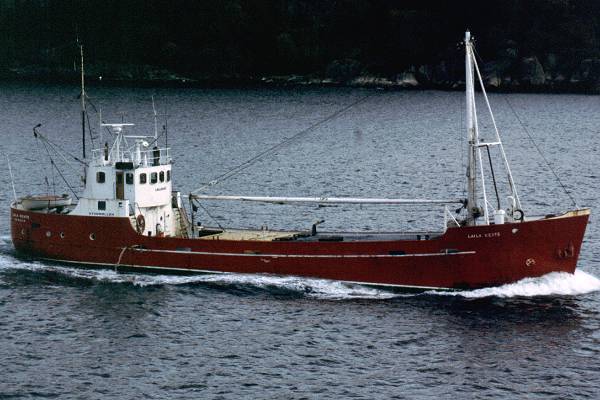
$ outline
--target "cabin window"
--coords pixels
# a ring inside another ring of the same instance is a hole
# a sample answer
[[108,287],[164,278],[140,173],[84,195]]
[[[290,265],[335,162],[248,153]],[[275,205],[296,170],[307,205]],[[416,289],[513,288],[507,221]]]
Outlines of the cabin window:
[[127,173],[126,176],[126,184],[128,184],[130,185],[134,183],[134,178],[133,173]]
[[171,171],[169,170],[167,170],[166,175],[166,179],[168,183],[171,179]]
[[160,171],[159,176],[160,182],[164,182],[165,177],[164,175],[164,171]]
[[98,210],[106,210],[106,201],[98,201],[97,207],[98,205]]
[[154,172],[150,174],[152,175],[151,176],[150,183],[152,184],[156,184],[157,182],[157,174],[158,173]]
[[97,183],[105,183],[105,173],[100,171],[99,173],[98,171],[96,175]]
[[139,175],[139,183],[141,184],[145,184],[147,181],[147,177],[146,173],[143,173]]

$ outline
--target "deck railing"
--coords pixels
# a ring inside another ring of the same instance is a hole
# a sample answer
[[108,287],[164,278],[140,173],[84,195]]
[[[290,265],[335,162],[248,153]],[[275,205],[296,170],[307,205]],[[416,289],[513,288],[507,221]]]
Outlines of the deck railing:
[[170,148],[156,148],[158,149],[143,150],[139,150],[134,149],[130,150],[124,150],[117,152],[115,150],[107,152],[105,149],[95,149],[92,151],[92,155],[94,162],[101,164],[120,162],[131,162],[135,165],[147,166],[171,164]]

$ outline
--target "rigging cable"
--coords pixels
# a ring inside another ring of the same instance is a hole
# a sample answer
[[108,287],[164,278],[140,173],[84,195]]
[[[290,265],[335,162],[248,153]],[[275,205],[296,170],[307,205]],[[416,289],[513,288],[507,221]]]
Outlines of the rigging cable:
[[[51,169],[52,177],[52,192],[55,196],[56,194],[56,187],[54,175],[54,169]],[[43,145],[45,149],[49,160],[52,166],[53,165],[54,167],[54,163],[52,158],[49,152],[47,145],[43,142],[42,141],[42,145]],[[46,176],[46,182],[48,186],[48,195],[50,194],[48,181]]]
[[521,203],[514,181],[510,167],[498,129],[484,85],[482,75],[476,60],[477,57],[483,63],[483,59],[479,55],[474,47],[472,47],[474,58],[474,65],[482,92],[496,135],[496,139],[499,143],[500,150],[507,174],[509,186],[512,195],[516,201],[517,206],[521,209]]
[[65,161],[66,165],[70,166],[75,172],[79,173],[78,172],[67,159],[65,155],[70,157],[81,164],[87,166],[86,162],[81,160],[75,156],[69,153],[65,150],[61,148],[61,147],[50,140],[45,136],[37,131],[37,128],[42,125],[40,124],[34,128],[34,134],[35,138],[41,142],[46,144],[59,156]]
[[[69,183],[63,174],[55,163],[50,153],[50,149],[63,158],[67,164],[70,166],[65,157],[57,151],[61,150],[68,155],[71,155],[58,147],[58,149],[54,148],[55,145],[47,138],[43,135],[37,132],[37,128],[42,124],[38,124],[33,130],[34,136],[36,140],[36,145],[39,153],[39,148],[37,145],[38,141],[41,142],[45,149],[50,162],[54,169],[51,169],[52,173],[52,181],[53,191],[55,195],[55,189],[54,170],[55,168],[62,179],[77,199],[79,199],[75,191]],[[46,184],[49,186],[47,175],[45,177]],[[72,156],[74,158],[81,162],[76,157]]]
[[259,160],[270,153],[292,142],[300,137],[309,133],[324,124],[336,118],[352,108],[362,103],[372,96],[374,95],[370,93],[329,115],[325,118],[314,123],[308,127],[298,132],[292,136],[275,145],[270,147],[244,162],[217,177],[201,187],[191,192],[192,194],[222,182],[236,175],[246,169]]
[[[86,106],[85,112],[85,116],[87,123],[88,131],[92,150],[95,146],[94,141],[95,138],[93,134],[94,133],[92,127],[91,122],[90,124],[89,113],[87,112],[87,108]],[[85,99],[89,101],[89,97],[87,94],[83,94]],[[77,97],[77,99],[81,99],[82,93],[80,93]],[[93,107],[96,112],[97,112],[95,107]]]
[[[37,159],[40,160],[42,159],[42,155],[40,149],[38,137],[38,134],[36,130],[38,127],[42,125],[41,123],[37,125],[33,128],[33,130],[34,136],[36,140],[35,141],[36,150],[37,154]],[[46,169],[43,169],[44,175],[44,180],[46,184],[46,190],[48,195],[50,194],[49,189],[49,184]]]
[[[91,105],[95,113],[100,115],[100,119],[101,118],[101,113],[92,101],[90,97],[86,94],[85,99],[86,97],[87,104]],[[107,127],[105,125],[104,129],[109,135],[112,139],[113,141],[115,138],[113,132]],[[88,126],[89,126],[91,131],[91,126],[89,122],[89,114],[86,110],[86,114],[88,114]],[[101,120],[100,121],[100,123],[105,123],[105,121]]]
[[552,166],[536,143],[531,134],[518,115],[510,102],[506,96],[505,100],[511,110],[515,116],[520,125],[527,135],[529,139],[548,167],[560,185],[575,207],[578,208],[578,206],[575,200],[569,192]]
[[[464,118],[465,110],[466,106],[463,101],[460,101],[460,109],[459,113],[460,117],[459,133],[459,142],[460,164],[460,171],[467,171],[467,167],[465,162],[465,158],[464,154],[468,151],[468,146],[465,146],[465,136],[464,131],[466,131],[466,124]],[[462,178],[463,186],[463,198],[467,198],[467,180]]]
[[[196,200],[196,205],[203,209],[206,214],[215,222],[220,229],[225,230],[225,229],[214,216],[210,214],[206,207],[202,205],[199,201]],[[193,227],[192,228],[193,230]]]
[[[58,173],[59,175],[77,199],[79,199],[75,191],[71,186],[63,174],[54,161],[52,157],[46,144],[46,143],[42,142],[46,150],[49,159],[51,164]],[[54,178],[54,172],[52,175],[52,182],[54,195],[56,195],[56,186]]]

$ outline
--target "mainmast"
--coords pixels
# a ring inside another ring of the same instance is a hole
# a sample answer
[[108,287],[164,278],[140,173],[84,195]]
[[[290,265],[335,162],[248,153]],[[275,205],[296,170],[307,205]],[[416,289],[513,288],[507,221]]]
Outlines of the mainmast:
[[475,225],[477,218],[480,214],[479,208],[477,204],[476,183],[476,152],[478,144],[478,132],[476,118],[474,95],[474,83],[472,53],[472,44],[470,31],[466,31],[465,36],[465,56],[466,78],[466,121],[468,137],[468,167],[467,171],[468,187],[467,212],[468,212],[467,225]]
[[83,47],[83,45],[79,45],[80,49],[81,69],[81,110],[82,132],[82,147],[83,159],[87,158],[86,157],[86,153],[85,132],[85,127],[86,111],[85,98],[86,94],[85,93],[84,70]]

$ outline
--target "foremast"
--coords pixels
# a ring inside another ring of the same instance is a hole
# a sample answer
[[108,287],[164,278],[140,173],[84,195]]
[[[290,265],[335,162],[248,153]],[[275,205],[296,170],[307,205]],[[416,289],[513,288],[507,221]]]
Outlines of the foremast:
[[468,183],[467,214],[467,225],[475,225],[476,221],[480,214],[480,210],[477,204],[476,180],[476,167],[475,162],[478,139],[478,129],[476,115],[474,96],[474,87],[473,64],[471,56],[472,52],[472,45],[470,32],[466,31],[464,40],[465,46],[466,87],[466,122],[468,138],[468,162],[467,177]]
[[[480,70],[475,59],[474,47],[470,32],[466,31],[464,40],[465,48],[466,121],[468,140],[468,157],[467,178],[468,194],[466,207],[467,211],[466,225],[477,225],[479,218],[483,216],[483,224],[490,224],[490,208],[493,212],[493,219],[495,224],[503,224],[506,212],[502,208],[490,152],[490,148],[498,146],[506,171],[510,194],[508,198],[510,205],[508,209],[509,217],[518,220],[524,219],[520,201],[508,161],[483,82]],[[495,141],[480,141],[475,98],[475,73],[478,80],[486,107],[490,115],[495,134]],[[496,197],[496,207],[488,201],[486,190],[484,166],[481,151],[483,147],[487,152],[489,163],[489,170]],[[479,195],[477,181],[477,169],[479,169],[481,182],[480,186],[482,201],[481,207],[478,203]],[[519,215],[515,216],[516,211]]]

